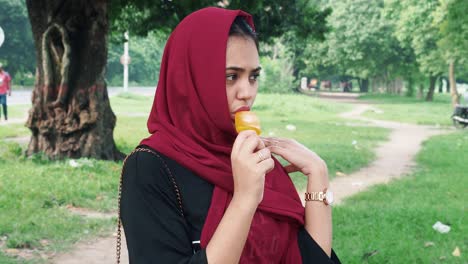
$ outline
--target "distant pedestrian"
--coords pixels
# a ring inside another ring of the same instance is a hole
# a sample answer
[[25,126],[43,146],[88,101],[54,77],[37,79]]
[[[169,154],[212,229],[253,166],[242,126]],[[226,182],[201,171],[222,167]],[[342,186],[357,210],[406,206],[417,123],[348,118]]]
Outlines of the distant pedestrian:
[[[3,69],[3,65],[4,64],[0,63],[0,105],[2,105],[4,117],[6,122],[8,120],[7,109],[7,92],[9,97],[10,95],[11,97],[11,78],[9,74],[5,71]],[[1,118],[1,112],[0,114],[0,120]]]

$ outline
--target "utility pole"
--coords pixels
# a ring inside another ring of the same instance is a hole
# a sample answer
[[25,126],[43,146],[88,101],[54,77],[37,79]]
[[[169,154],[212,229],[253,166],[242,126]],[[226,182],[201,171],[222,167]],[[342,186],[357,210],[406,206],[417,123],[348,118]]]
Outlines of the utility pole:
[[0,27],[0,47],[1,47],[5,39],[5,37],[3,29]]
[[124,34],[124,53],[121,58],[121,63],[122,63],[124,68],[123,79],[123,86],[124,92],[128,92],[128,66],[130,62],[129,51],[129,35],[127,30]]

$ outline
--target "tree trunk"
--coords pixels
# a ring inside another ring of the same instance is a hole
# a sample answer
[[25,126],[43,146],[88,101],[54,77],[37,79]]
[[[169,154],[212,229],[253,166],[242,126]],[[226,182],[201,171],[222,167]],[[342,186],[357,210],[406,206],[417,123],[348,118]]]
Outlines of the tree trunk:
[[407,80],[407,84],[406,95],[408,97],[412,97],[414,94],[414,85],[412,76],[409,76]]
[[369,92],[368,91],[369,84],[369,80],[368,79],[364,79],[358,78],[358,81],[360,92],[365,93]]
[[452,59],[449,64],[449,78],[450,90],[452,102],[452,106],[455,108],[456,105],[459,104],[460,97],[457,91],[456,85],[455,72],[455,63]]
[[426,101],[433,101],[433,97],[435,88],[435,84],[437,79],[437,76],[430,76],[429,79],[430,83],[429,85],[429,89],[426,96]]
[[113,134],[116,118],[110,106],[104,75],[107,61],[107,34],[108,30],[107,9],[107,0],[101,0],[67,1],[63,0],[26,0],[27,6],[35,44],[37,62],[35,87],[32,96],[32,105],[26,125],[33,132],[27,151],[28,155],[41,152],[53,159],[89,157],[99,159],[117,160],[122,159],[124,155],[118,151],[114,143]]
[[438,79],[438,91],[439,93],[443,93],[443,76],[440,76]]

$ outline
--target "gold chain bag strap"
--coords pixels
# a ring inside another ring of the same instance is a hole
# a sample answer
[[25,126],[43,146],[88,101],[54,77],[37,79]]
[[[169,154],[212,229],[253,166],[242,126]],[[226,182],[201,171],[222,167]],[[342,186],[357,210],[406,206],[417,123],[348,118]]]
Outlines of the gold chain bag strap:
[[116,252],[117,260],[117,264],[120,264],[121,248],[121,232],[122,228],[121,215],[121,197],[123,178],[124,170],[127,159],[132,155],[137,152],[145,152],[153,154],[161,160],[164,167],[166,171],[170,177],[173,184],[177,199],[181,216],[184,217],[182,202],[182,198],[177,184],[173,175],[166,163],[159,154],[154,151],[150,149],[142,148],[137,148],[129,154],[124,160],[122,169],[120,177],[120,180],[118,192],[118,211],[117,234]]

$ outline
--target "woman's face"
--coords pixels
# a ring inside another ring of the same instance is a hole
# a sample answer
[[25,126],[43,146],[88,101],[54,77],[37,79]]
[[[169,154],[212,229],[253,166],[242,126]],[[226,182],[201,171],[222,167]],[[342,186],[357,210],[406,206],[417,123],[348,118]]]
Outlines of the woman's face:
[[259,55],[254,41],[253,39],[240,36],[230,36],[227,43],[226,62],[226,87],[228,104],[231,118],[234,123],[234,114],[239,111],[248,111],[252,106],[257,94],[258,84],[257,79],[261,69],[259,62]]

